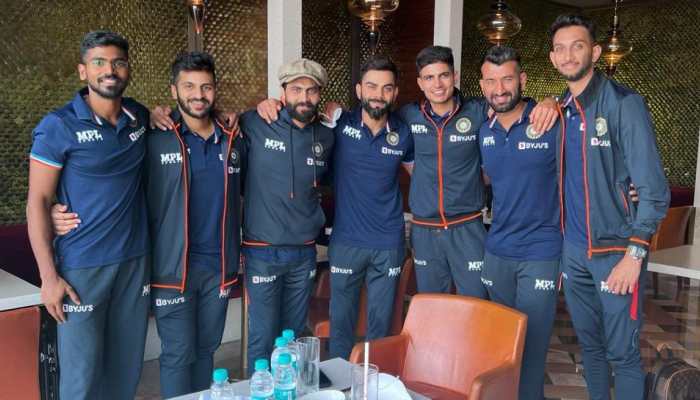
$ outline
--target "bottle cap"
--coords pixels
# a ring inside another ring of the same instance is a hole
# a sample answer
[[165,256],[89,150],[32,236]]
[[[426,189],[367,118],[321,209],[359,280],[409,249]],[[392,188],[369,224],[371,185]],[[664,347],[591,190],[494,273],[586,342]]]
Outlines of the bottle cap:
[[282,331],[282,337],[283,337],[288,340],[288,343],[294,341],[295,337],[294,331],[291,329],[286,329]]
[[288,342],[288,341],[286,338],[282,337],[277,337],[275,340],[275,347],[283,347],[287,346]]
[[213,381],[217,383],[220,383],[228,381],[228,373],[227,369],[223,368],[219,368],[221,369],[215,369],[213,372]]
[[257,359],[255,362],[255,371],[268,370],[269,363],[268,362],[266,359]]

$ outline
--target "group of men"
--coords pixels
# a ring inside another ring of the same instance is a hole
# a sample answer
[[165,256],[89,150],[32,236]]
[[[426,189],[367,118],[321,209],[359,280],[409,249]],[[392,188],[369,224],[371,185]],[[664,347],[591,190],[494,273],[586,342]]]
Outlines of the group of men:
[[[554,319],[560,271],[573,324],[583,349],[585,376],[592,399],[609,399],[609,365],[614,369],[616,398],[643,399],[643,375],[639,350],[643,277],[647,245],[668,205],[669,196],[648,111],[640,95],[597,72],[593,66],[601,54],[590,19],[564,14],[552,24],[550,60],[569,85],[559,102],[550,98],[538,104],[521,96],[527,79],[515,50],[504,46],[489,49],[481,65],[482,98],[467,98],[454,88],[458,78],[451,49],[439,46],[426,47],[417,55],[418,83],[425,99],[392,111],[398,95],[398,69],[387,57],[374,56],[364,64],[355,90],[361,106],[349,111],[328,110],[336,117],[324,121],[317,110],[328,76],[322,66],[305,58],[282,66],[278,76],[283,92],[279,102],[269,99],[239,118],[240,129],[230,129],[215,119],[216,79],[213,59],[205,53],[183,53],[171,66],[171,91],[178,108],[169,115],[154,113],[122,94],[129,81],[128,42],[114,32],[91,32],[82,40],[79,73],[88,86],[64,107],[47,115],[35,129],[31,155],[27,214],[30,238],[41,274],[43,303],[59,323],[60,396],[64,399],[133,399],[142,365],[148,309],[153,308],[161,341],[161,394],[167,398],[208,387],[215,351],[221,342],[230,286],[235,280],[242,252],[249,300],[249,361],[270,356],[274,339],[283,327],[303,333],[316,269],[315,239],[325,223],[319,200],[319,186],[332,183],[336,214],[329,249],[331,272],[331,356],[347,357],[352,349],[361,286],[367,283],[369,340],[389,334],[393,300],[405,253],[403,208],[397,173],[403,167],[411,176],[409,203],[413,217],[411,244],[419,292],[448,292],[453,285],[457,294],[489,299],[523,311],[529,318],[520,384],[519,399],[542,399],[546,355]],[[482,220],[485,179],[493,188],[493,219],[488,235]],[[630,183],[637,187],[638,202],[630,201]],[[149,129],[149,118],[167,129]]]

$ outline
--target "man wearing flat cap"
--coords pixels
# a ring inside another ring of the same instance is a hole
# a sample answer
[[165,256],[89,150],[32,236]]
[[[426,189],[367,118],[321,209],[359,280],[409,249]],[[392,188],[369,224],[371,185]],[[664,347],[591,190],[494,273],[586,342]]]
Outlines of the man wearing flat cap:
[[249,299],[249,318],[248,363],[250,372],[255,360],[259,358],[269,359],[275,337],[285,328],[293,329],[297,336],[303,331],[307,317],[309,299],[316,268],[315,238],[326,223],[317,189],[328,168],[334,142],[333,130],[321,124],[317,111],[321,90],[327,83],[327,73],[321,65],[311,60],[300,59],[284,65],[280,68],[278,76],[282,89],[281,99],[284,106],[277,121],[270,125],[253,110],[243,113],[240,121],[247,153],[247,172],[244,185],[244,207],[243,252],[245,257],[246,281]]

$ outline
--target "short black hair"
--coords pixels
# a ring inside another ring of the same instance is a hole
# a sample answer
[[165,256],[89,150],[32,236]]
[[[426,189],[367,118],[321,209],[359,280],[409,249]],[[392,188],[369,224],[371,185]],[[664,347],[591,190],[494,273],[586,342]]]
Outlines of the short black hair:
[[482,60],[481,66],[482,65],[487,62],[492,63],[499,66],[507,62],[511,61],[515,61],[519,72],[521,69],[521,59],[519,55],[515,49],[511,47],[502,45],[498,46],[492,46],[492,47],[488,49]]
[[592,43],[596,43],[596,26],[592,19],[579,14],[562,14],[557,17],[549,29],[549,34],[550,40],[553,40],[554,36],[559,29],[574,26],[580,26],[586,28],[590,36]]
[[192,52],[187,52],[179,54],[171,66],[171,83],[176,84],[180,72],[185,71],[203,71],[211,73],[216,82],[215,65],[213,57],[209,54],[205,52],[194,51]]
[[102,30],[92,31],[86,34],[83,38],[80,45],[80,56],[81,62],[84,62],[87,51],[93,48],[98,47],[114,46],[120,49],[124,52],[127,59],[128,59],[129,45],[128,41],[122,36],[115,32]]
[[425,66],[436,63],[446,63],[449,67],[451,71],[454,71],[454,57],[451,48],[442,46],[430,46],[421,50],[416,57],[416,64],[418,75]]
[[395,83],[398,82],[399,74],[398,69],[394,62],[388,57],[384,55],[375,55],[372,56],[362,64],[360,71],[360,81],[364,78],[365,74],[369,71],[375,70],[376,71],[391,71],[394,77]]

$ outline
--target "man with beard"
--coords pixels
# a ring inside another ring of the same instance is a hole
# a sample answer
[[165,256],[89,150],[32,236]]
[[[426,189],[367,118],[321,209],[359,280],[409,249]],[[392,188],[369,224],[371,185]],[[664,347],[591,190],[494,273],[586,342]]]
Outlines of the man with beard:
[[161,397],[168,398],[206,389],[211,381],[214,353],[221,343],[226,317],[230,285],[235,283],[240,262],[240,183],[242,155],[242,142],[237,131],[227,131],[213,116],[217,90],[214,60],[208,53],[192,52],[179,55],[171,67],[171,92],[179,107],[170,116],[174,123],[173,130],[151,130],[147,138],[146,184],[153,267],[151,283],[154,310],[162,351],[159,359]]
[[[562,15],[557,18],[549,30],[552,43],[550,60],[567,82],[568,89],[563,96],[562,128],[557,151],[564,241],[561,266],[564,279],[564,291],[574,327],[581,345],[587,385],[591,399],[610,399],[610,365],[614,373],[615,398],[635,400],[644,398],[644,373],[641,362],[639,340],[642,323],[642,294],[649,242],[667,209],[670,195],[659,156],[652,122],[643,98],[636,92],[608,78],[593,67],[601,55],[601,46],[595,42],[595,28],[590,18],[574,15]],[[638,205],[632,203],[624,190],[634,181],[639,197]]]
[[559,206],[557,197],[556,166],[556,146],[557,126],[546,132],[538,132],[527,120],[535,104],[534,100],[522,100],[521,93],[525,86],[527,76],[521,69],[520,58],[512,47],[494,46],[487,51],[482,63],[480,84],[484,96],[494,111],[493,117],[481,126],[479,137],[483,169],[493,189],[493,220],[486,239],[482,277],[490,299],[525,313],[529,319],[522,364],[518,399],[543,399],[544,371],[547,352],[555,315],[557,298],[557,281],[562,238],[559,223]]
[[[418,75],[417,82],[425,96],[425,100],[406,105],[399,111],[410,128],[415,142],[415,164],[411,180],[409,203],[413,214],[412,235],[415,268],[419,292],[447,293],[453,283],[457,294],[485,298],[486,293],[481,276],[485,234],[481,213],[485,201],[479,150],[478,131],[487,118],[488,104],[483,98],[465,98],[454,86],[459,76],[454,69],[454,59],[450,48],[439,46],[430,46],[420,51],[416,60]],[[529,115],[538,132],[551,128],[556,119],[556,106],[553,100],[547,99],[535,107]]]
[[[407,127],[396,114],[389,112],[398,95],[398,68],[388,57],[379,55],[369,59],[361,66],[361,80],[356,85],[356,94],[362,104],[354,110],[340,114],[333,131],[336,143],[333,158],[333,180],[335,205],[334,224],[329,247],[329,263],[331,267],[330,334],[330,357],[348,357],[354,344],[354,333],[358,315],[359,298],[362,285],[367,284],[368,339],[382,338],[389,333],[396,287],[405,255],[403,205],[398,178],[399,167],[403,166],[410,174],[413,161],[413,142]],[[259,103],[258,112],[268,121],[277,120],[279,104],[274,98]],[[342,111],[334,107],[331,114]]]
[[399,168],[403,165],[409,172],[413,161],[413,141],[407,127],[398,116],[390,112],[398,94],[397,80],[398,70],[394,63],[384,56],[376,56],[363,63],[360,81],[356,85],[356,94],[362,105],[351,111],[343,113],[334,129],[336,140],[333,168],[334,182],[335,216],[329,249],[329,262],[331,267],[330,330],[330,357],[348,357],[354,344],[354,333],[358,315],[359,297],[362,284],[367,284],[367,339],[381,338],[389,333],[393,312],[395,293],[405,253],[403,206],[398,177]]
[[[129,81],[128,42],[116,33],[96,30],[82,39],[78,69],[81,80],[87,81],[87,88],[81,89],[71,102],[47,115],[34,130],[31,148],[27,216],[29,235],[42,280],[41,295],[48,312],[58,321],[58,354],[60,370],[60,398],[73,400],[90,399],[125,399],[134,397],[142,365],[149,304],[149,269],[146,264],[148,237],[145,200],[142,184],[142,162],[145,152],[144,135],[149,118],[147,109],[135,101],[121,96]],[[53,239],[50,210],[54,197],[81,216],[82,224],[67,235]]]
[[278,120],[270,125],[253,110],[243,113],[240,121],[247,154],[244,201],[245,216],[243,241],[246,271],[246,283],[249,299],[249,324],[248,359],[251,372],[255,360],[261,358],[269,359],[274,339],[283,328],[292,328],[297,336],[304,330],[313,280],[316,269],[315,239],[325,223],[318,188],[329,167],[328,163],[333,150],[334,138],[331,129],[321,124],[317,114],[321,90],[327,83],[327,73],[322,66],[312,60],[300,59],[281,66],[279,73],[284,108]]

